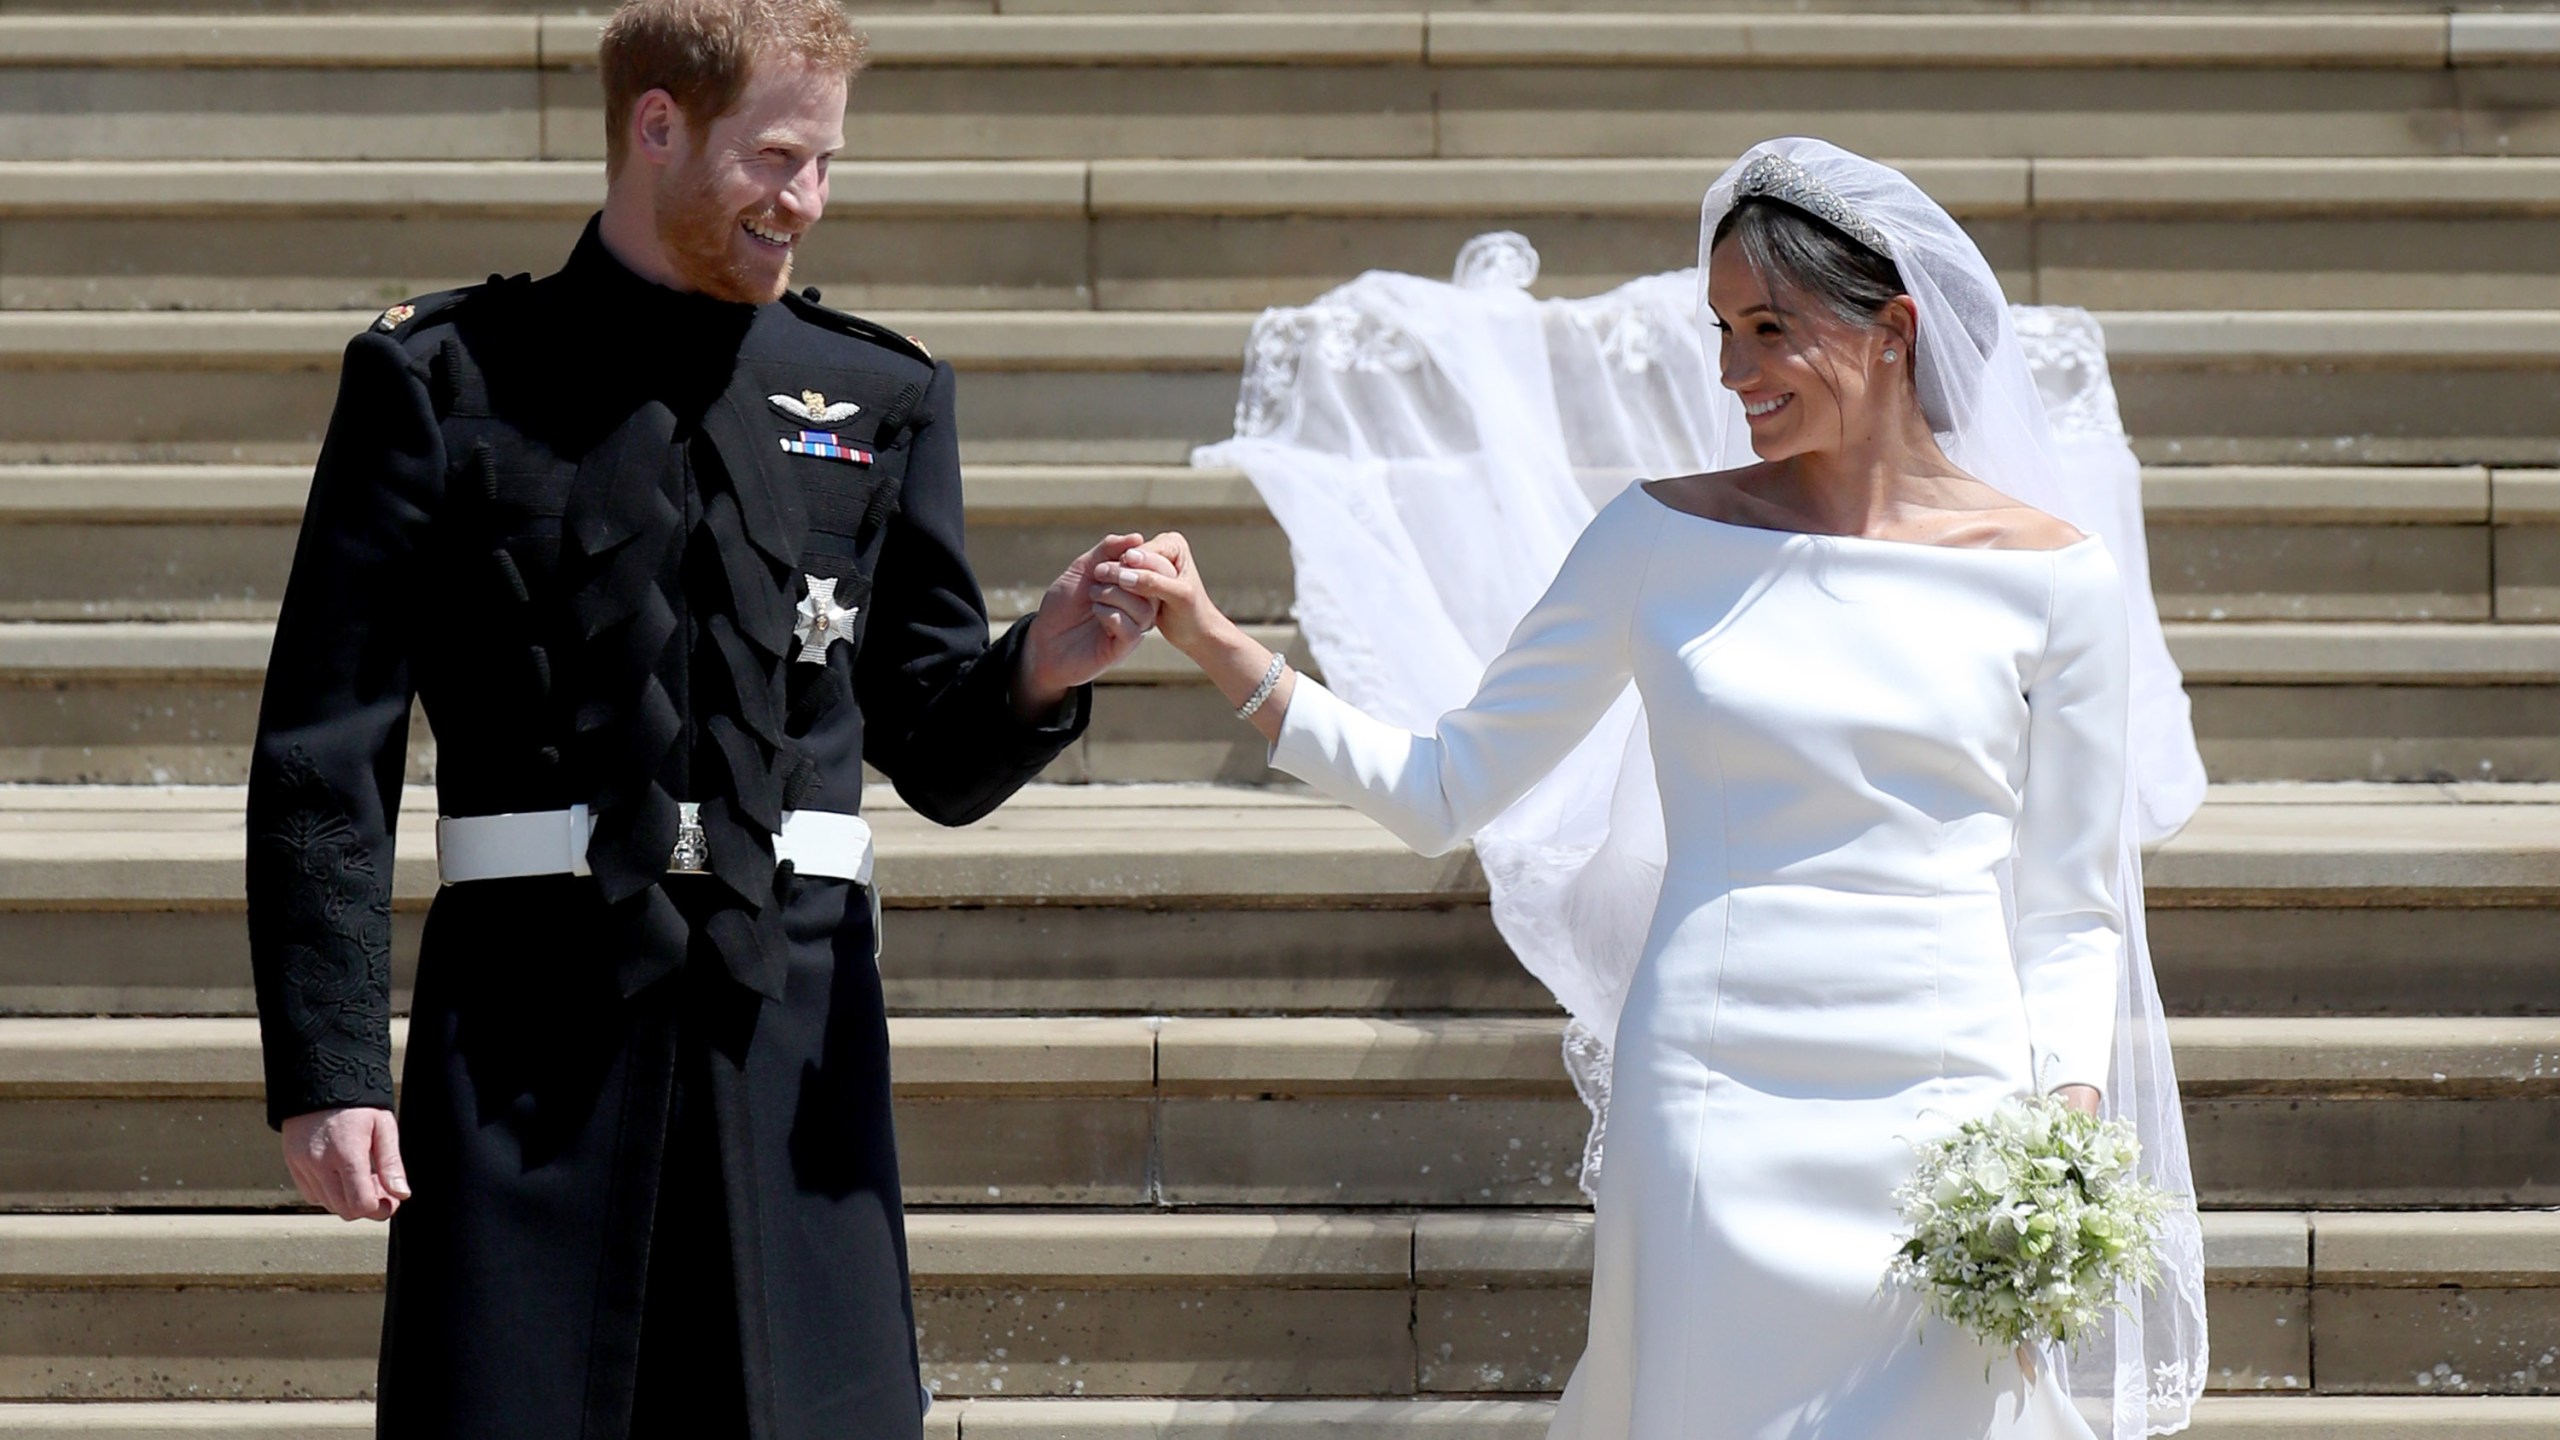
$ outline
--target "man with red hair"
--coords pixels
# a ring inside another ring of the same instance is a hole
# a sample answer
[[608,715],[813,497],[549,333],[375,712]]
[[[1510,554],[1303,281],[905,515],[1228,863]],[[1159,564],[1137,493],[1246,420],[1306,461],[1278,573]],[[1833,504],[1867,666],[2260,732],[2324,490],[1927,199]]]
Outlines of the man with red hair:
[[[821,215],[861,41],[832,0],[632,0],[605,27],[609,197],[560,270],[399,304],[350,346],[275,638],[251,771],[248,895],[271,1115],[301,1193],[342,1218],[393,1220],[378,1424],[383,1436],[488,1439],[917,1437],[921,1416],[862,789],[866,761],[929,819],[963,825],[991,811],[1082,733],[1092,679],[1135,647],[1153,608],[1088,576],[1139,537],[1115,535],[1067,568],[1031,618],[995,640],[963,547],[952,372],[911,340],[788,292],[794,249]],[[414,700],[436,727],[440,889],[425,925],[397,1119],[389,1034],[392,844]]]

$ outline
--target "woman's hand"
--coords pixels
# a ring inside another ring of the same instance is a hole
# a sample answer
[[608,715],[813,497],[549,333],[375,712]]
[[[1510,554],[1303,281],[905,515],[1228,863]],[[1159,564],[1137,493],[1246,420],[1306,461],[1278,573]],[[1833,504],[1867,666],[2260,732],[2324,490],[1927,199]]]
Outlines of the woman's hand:
[[1106,562],[1095,567],[1093,580],[1155,605],[1154,624],[1165,639],[1190,656],[1223,629],[1232,629],[1232,624],[1209,597],[1185,536],[1170,530],[1124,550],[1116,563]]
[[[1156,629],[1194,662],[1232,705],[1241,707],[1259,690],[1274,661],[1272,652],[1233,623],[1209,598],[1186,539],[1177,532],[1167,532],[1123,553],[1118,562],[1096,566],[1093,579],[1155,606]],[[1257,730],[1276,743],[1295,686],[1296,674],[1284,671],[1250,719]]]
[[2072,1108],[2088,1115],[2098,1115],[2101,1105],[2101,1092],[2094,1087],[2083,1084],[2061,1086],[2054,1093]]

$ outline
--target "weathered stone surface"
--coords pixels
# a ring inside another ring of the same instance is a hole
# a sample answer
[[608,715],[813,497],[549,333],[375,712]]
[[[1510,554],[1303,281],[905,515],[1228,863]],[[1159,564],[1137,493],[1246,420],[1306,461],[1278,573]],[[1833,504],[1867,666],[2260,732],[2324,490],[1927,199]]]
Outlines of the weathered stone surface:
[[1583,1352],[1590,1310],[1586,1287],[1527,1290],[1425,1290],[1415,1295],[1414,1341],[1419,1357],[1419,1386],[1426,1393],[1493,1394],[1552,1394],[1560,1392]]
[[[27,1440],[218,1440],[362,1440],[375,1434],[374,1407],[365,1401],[317,1401],[208,1403],[182,1400],[178,1402],[88,1402],[76,1405],[0,1403],[0,1431]],[[957,1440],[956,1428],[940,1440]]]
[[2544,685],[2220,685],[2197,682],[2188,687],[2198,739],[2210,776],[2219,781],[2309,780],[2419,782],[2472,781],[2538,782],[2560,777],[2560,741],[2548,725],[2560,688]]
[[358,69],[381,67],[531,67],[541,59],[538,22],[531,16],[472,15],[459,17],[309,15],[235,15],[212,21],[162,13],[91,18],[72,16],[10,17],[0,28],[0,57],[12,65],[162,66],[180,60],[209,65],[267,65]]
[[1404,1291],[1260,1289],[1251,1291],[982,1289],[931,1289],[918,1293],[917,1318],[926,1383],[942,1395],[1043,1395],[1410,1394],[1414,1375],[1411,1299]]
[[[584,221],[583,212],[562,218],[473,215],[260,218],[128,217],[0,218],[0,303],[19,308],[330,309],[380,307],[423,293],[479,283],[491,272],[547,274],[560,266]],[[1079,309],[1090,306],[1086,225],[1078,218],[1012,215],[982,220],[868,214],[858,172],[835,184],[832,216],[809,234],[796,258],[794,283],[816,284],[840,308]]]
[[[1300,303],[1370,267],[1441,273],[1464,239],[1490,229],[1520,230],[1541,250],[1541,294],[1586,294],[1677,265],[1694,252],[1694,207],[1715,166],[1693,160],[1075,160],[869,161],[838,166],[832,216],[803,242],[797,273],[850,309],[1234,309]],[[2560,305],[2560,271],[2531,240],[2560,183],[2546,161],[2019,160],[1912,161],[1913,174],[1966,222],[2013,298],[2115,311],[2358,307],[2506,309]],[[552,269],[592,206],[599,179],[589,161],[18,162],[0,170],[0,302],[21,308],[366,308],[505,271]]]
[[[1906,156],[2427,155],[2458,148],[2463,100],[2450,73],[2409,70],[2150,70],[2140,67],[2031,69],[1690,68],[1633,65],[1449,69],[1440,74],[1441,152],[1453,155],[1731,155],[1772,134],[1816,134],[1863,153]],[[2548,153],[2527,139],[2513,147],[2519,153]],[[2547,100],[2516,96],[2528,111]]]
[[2417,373],[2349,368],[2308,356],[2272,371],[2189,369],[2114,364],[2123,417],[2139,457],[2155,464],[2277,464],[2336,463],[2438,465],[2468,463],[2547,465],[2560,458],[2560,449],[2538,417],[2551,413],[2560,396],[2552,370],[2467,365],[2461,372]]
[[[1432,77],[1419,65],[1280,66],[1212,65],[1166,67],[1103,65],[1012,68],[997,78],[971,65],[883,69],[864,77],[846,124],[849,145],[858,154],[920,158],[1020,158],[1272,156],[1422,156],[1432,153]],[[592,72],[553,72],[542,75],[545,158],[601,158],[603,144],[600,88]]]
[[125,1206],[272,1207],[297,1203],[274,1136],[266,1128],[262,1102],[254,1099],[203,1099],[154,1102],[104,1099],[13,1100],[0,1105],[0,1126],[8,1140],[0,1149],[0,1193],[11,1207],[55,1209]]
[[[2177,309],[2370,307],[2541,308],[2560,303],[2560,265],[2530,239],[2541,222],[2525,217],[2330,214],[2316,218],[2225,213],[2134,218],[2040,219],[2035,227],[2034,301],[2102,309]],[[2011,286],[2012,299],[2030,298]]]
[[1164,1021],[1158,1037],[1157,1080],[1165,1094],[1306,1096],[1327,1094],[1398,1095],[1459,1091],[1471,1094],[1570,1094],[1559,1046],[1560,1025],[1552,1018],[1389,1020],[1361,1017],[1310,1017],[1289,1019],[1176,1018]]
[[1089,783],[1159,782],[1171,779],[1255,786],[1286,779],[1268,767],[1268,743],[1256,732],[1236,721],[1231,707],[1215,691],[1196,683],[1115,688],[1099,693],[1090,726],[1077,748],[1074,781]]
[[2560,1091],[2560,1018],[2390,1016],[2366,1018],[2255,1019],[2200,1017],[2171,1021],[2172,1041],[2178,1051],[2182,1091],[2191,1095],[2317,1095],[2333,1099],[2403,1097],[2434,1099],[2545,1094]]
[[[2216,780],[2534,781],[2560,777],[2560,744],[2541,720],[2560,689],[2560,626],[2401,623],[2170,624],[2169,641],[2184,670],[2207,770]],[[37,744],[0,748],[0,779],[126,783],[226,783],[243,777],[268,629],[259,623],[203,621],[141,624],[26,623],[0,628],[0,719],[15,710]],[[1046,777],[1053,782],[1273,784],[1262,739],[1233,721],[1225,702],[1171,646],[1153,638],[1105,679],[1092,728]],[[1294,627],[1261,626],[1260,633],[1311,674],[1318,670]],[[412,726],[412,777],[432,775],[431,732]]]
[[897,1106],[901,1178],[909,1201],[920,1204],[1132,1204],[1149,1198],[1149,1103],[1142,1099],[1070,1099],[1014,1098],[973,1101],[908,1099]]
[[2491,530],[2485,525],[2153,524],[2148,529],[2154,589],[2164,621],[2309,620],[2479,620],[2491,617]]
[[1571,1205],[1589,1115],[1570,1093],[1551,1099],[1401,1099],[1269,1101],[1169,1099],[1161,1103],[1158,1145],[1164,1199],[1175,1204],[1248,1205]]
[[2560,523],[2560,472],[2545,470],[2503,470],[2494,475],[2493,502],[2498,521],[2494,557],[2496,612],[2503,621],[2534,621],[2560,618]]
[[2524,1098],[2459,1100],[2271,1098],[2193,1099],[2185,1107],[2198,1191],[2220,1206],[2293,1207],[2539,1206],[2560,1203],[2560,1098]]
[[0,1290],[198,1288],[327,1290],[380,1288],[387,1251],[386,1227],[344,1224],[321,1216],[185,1215],[57,1215],[0,1217]]
[[[1385,1013],[1549,1010],[1554,1002],[1509,953],[1480,904],[1453,909],[1371,911],[1005,907],[895,910],[888,915],[884,981],[893,1013]],[[241,1015],[251,1010],[245,920],[236,910],[0,910],[0,1015]],[[394,916],[394,1006],[405,1012],[422,916],[406,909]]]
[[541,78],[529,69],[104,69],[63,67],[9,69],[9,102],[0,108],[0,160],[55,160],[99,156],[139,158],[533,159],[542,147]]
[[[2560,332],[2546,312],[2370,312],[2349,323],[2319,312],[2105,313],[2125,419],[2146,458],[2183,463],[2364,460],[2552,463],[2560,445],[2545,417],[2560,409]],[[0,354],[18,373],[0,400],[1,458],[250,458],[313,444],[329,403],[334,356],[364,315],[151,317],[107,312],[22,312],[0,319]],[[1235,376],[1251,315],[1239,312],[1098,314],[958,311],[886,313],[881,319],[921,335],[970,372],[973,453],[981,460],[1173,462],[1232,424]],[[98,385],[139,386],[162,402],[139,413],[95,403]]]
[[380,1291],[237,1290],[197,1288],[92,1292],[0,1290],[0,1398],[63,1400],[190,1398],[361,1397],[372,1394],[382,1306]]
[[2312,1301],[2322,1389],[2337,1394],[2548,1395],[2560,1390],[2560,1289],[2475,1287],[2423,1289],[2322,1287]]
[[[1427,1393],[1545,1394],[1560,1392],[1585,1346],[1589,1304],[1588,1289],[1577,1286],[1548,1289],[1424,1289],[1415,1296],[1415,1340],[1420,1359],[1421,1390]],[[2208,1386],[2217,1391],[2310,1391],[2313,1379],[2310,1292],[2306,1287],[2249,1287],[2214,1285],[2207,1292],[2214,1367]]]
[[2379,526],[2466,526],[2486,524],[2492,519],[2493,472],[2483,466],[2424,467],[2294,466],[2236,467],[2180,466],[2147,468],[2142,477],[2142,496],[2147,525],[2155,532],[2175,527],[2254,524],[2293,527],[2332,525]]
[[[1093,787],[1031,787],[981,824],[959,831],[930,826],[875,789],[867,807],[882,843],[882,888],[893,911],[984,905],[1165,909],[1207,901],[1277,908],[1425,909],[1483,904],[1484,881],[1470,854],[1417,858],[1364,817],[1297,793],[1177,786]],[[2543,787],[2267,785],[2215,789],[2186,829],[2148,858],[2146,898],[2152,909],[2270,905],[2504,905],[2560,895],[2560,810]],[[0,813],[0,908],[227,908],[237,905],[242,793],[236,788],[47,787],[10,791]],[[404,799],[395,896],[406,907],[433,894],[432,791],[414,786]]]
[[296,531],[280,524],[176,523],[108,524],[73,522],[0,524],[0,620],[268,618],[274,613],[291,556]]
[[2560,911],[2536,907],[2449,909],[2292,907],[2211,909],[2153,908],[2148,918],[2148,933],[2163,1001],[2170,1013],[2186,1015],[2265,1015],[2560,1014],[2560,971],[2550,960],[2560,949]]
[[[252,1011],[245,916],[237,910],[21,910],[0,910],[0,1015],[242,1015]],[[403,911],[393,917],[394,1009],[406,1011],[422,915]]]
[[[31,1208],[154,1207],[269,1207],[298,1205],[257,1099],[63,1099],[0,1101],[0,1205]],[[909,1200],[921,1204],[1133,1204],[1149,1198],[1150,1105],[1143,1097],[1067,1096],[902,1100],[897,1107],[902,1175]]]
[[1094,1289],[1133,1284],[1196,1290],[1222,1288],[1400,1288],[1413,1278],[1414,1216],[1319,1213],[1185,1213],[1150,1210],[1120,1213],[913,1213],[907,1221],[910,1269],[920,1283],[950,1288],[1012,1285]]
[[[1321,1012],[1546,1011],[1554,1003],[1505,948],[1484,907],[1394,911],[1242,910],[1203,907],[1163,910],[1050,908],[902,910],[888,916],[884,982],[892,1009],[955,1011],[1137,1011],[1197,1015],[1225,1012]],[[0,929],[0,966],[6,966],[6,929]]]
[[2560,1214],[2539,1210],[2520,1212],[2457,1212],[2425,1215],[2331,1214],[2317,1217],[2320,1282],[2333,1287],[2390,1287],[2423,1289],[2459,1285],[2525,1289],[2560,1286]]
[[1544,1402],[1364,1399],[1360,1400],[1061,1400],[1021,1402],[980,1399],[964,1402],[967,1434],[980,1440],[1249,1440],[1408,1440],[1419,1435],[1434,1440],[1540,1440],[1547,1433],[1552,1407]]

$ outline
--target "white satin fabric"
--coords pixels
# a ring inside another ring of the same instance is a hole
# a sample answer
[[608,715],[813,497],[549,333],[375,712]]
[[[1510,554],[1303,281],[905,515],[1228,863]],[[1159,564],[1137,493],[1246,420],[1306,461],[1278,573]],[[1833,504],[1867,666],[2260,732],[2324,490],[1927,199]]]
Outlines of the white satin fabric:
[[[1332,691],[1379,719],[1422,732],[1465,700],[1594,512],[1635,479],[1726,469],[1752,461],[1739,404],[1719,385],[1698,327],[1699,271],[1649,275],[1597,296],[1541,300],[1524,293],[1539,264],[1525,237],[1497,232],[1464,247],[1453,283],[1373,270],[1305,306],[1266,311],[1250,339],[1234,438],[1195,452],[1194,463],[1244,469],[1291,540],[1298,621]],[[1765,143],[1815,172],[1887,235],[1923,309],[1922,331],[1969,339],[1923,346],[1936,400],[1959,428],[1940,438],[1976,476],[2101,538],[2118,563],[2131,639],[2133,742],[2117,868],[2128,911],[2107,1113],[2137,1126],[2144,1176],[2179,1198],[2161,1239],[2162,1284],[2118,1297],[2125,1308],[2068,1357],[2071,1394],[2109,1440],[2135,1440],[2184,1428],[2208,1373],[2201,1234],[2168,1032],[2142,928],[2140,849],[2178,831],[2202,799],[2205,782],[2183,691],[2150,594],[2137,465],[2119,419],[2099,325],[2083,310],[2003,305],[1997,279],[1963,230],[1901,174],[1814,140]],[[1642,706],[1627,693],[1543,779],[1474,837],[1497,927],[1522,963],[1566,1009],[1565,1063],[1595,1114],[1581,1180],[1596,1195],[1603,1175],[1613,1036],[1661,884],[1665,842]],[[1748,157],[1708,193],[1701,232],[1710,234]]]
[[1513,803],[1592,730],[1632,680],[1642,698],[1666,830],[1663,881],[1617,1028],[1608,1161],[1600,1182],[1590,1338],[1550,1434],[1558,1440],[2089,1440],[2051,1363],[2030,1383],[2016,1361],[1920,1315],[1914,1297],[1883,1285],[1901,1221],[1891,1193],[1913,1167],[1915,1146],[2010,1098],[2068,1083],[2107,1084],[2125,914],[2116,854],[2126,772],[2128,635],[2117,570],[2099,539],[2055,551],[1968,550],[1750,529],[1680,513],[1632,486],[1598,514],[1467,703],[1422,736],[1371,718],[1302,678],[1287,712],[1272,763],[1376,819],[1423,852],[1448,850]]

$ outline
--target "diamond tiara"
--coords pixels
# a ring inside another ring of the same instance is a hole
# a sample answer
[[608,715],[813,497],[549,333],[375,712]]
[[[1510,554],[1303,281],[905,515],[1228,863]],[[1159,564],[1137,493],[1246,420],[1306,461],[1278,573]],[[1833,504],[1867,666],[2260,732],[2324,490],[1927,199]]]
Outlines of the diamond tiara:
[[1748,164],[1736,184],[1735,199],[1764,198],[1780,201],[1830,225],[1884,257],[1890,258],[1892,252],[1884,234],[1796,161],[1780,155],[1766,153]]

